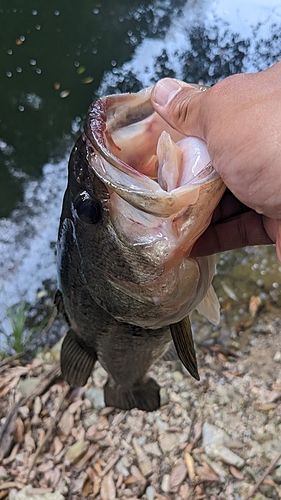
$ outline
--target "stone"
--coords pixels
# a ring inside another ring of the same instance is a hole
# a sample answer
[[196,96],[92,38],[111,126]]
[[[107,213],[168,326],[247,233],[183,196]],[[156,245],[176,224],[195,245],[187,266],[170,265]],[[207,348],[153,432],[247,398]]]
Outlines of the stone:
[[207,455],[213,460],[218,459],[230,465],[232,465],[238,468],[242,468],[245,464],[245,460],[232,451],[227,448],[224,444],[225,442],[229,441],[229,437],[227,433],[223,430],[211,424],[205,423],[203,426],[203,447]]
[[162,454],[157,442],[150,442],[152,443],[148,443],[143,446],[144,450],[148,453],[152,455],[160,457]]
[[104,398],[104,394],[103,389],[96,387],[90,387],[85,393],[85,395],[90,401],[95,409],[101,409],[105,407]]
[[148,486],[145,492],[146,494],[147,500],[154,500],[155,498],[155,490],[152,486]]
[[170,484],[170,478],[169,474],[164,474],[161,484],[161,488],[164,493],[168,493],[169,492]]
[[38,492],[38,489],[34,490],[31,486],[27,486],[22,489],[23,490],[18,491],[14,489],[10,491],[9,496],[9,500],[30,500],[31,497],[32,499],[33,500],[64,500],[64,498],[62,494],[58,492],[51,493],[49,492],[41,492],[43,493]]
[[161,434],[159,437],[159,443],[163,453],[165,453],[169,452],[179,445],[180,441],[178,434],[179,433],[174,433],[168,432],[165,434]]

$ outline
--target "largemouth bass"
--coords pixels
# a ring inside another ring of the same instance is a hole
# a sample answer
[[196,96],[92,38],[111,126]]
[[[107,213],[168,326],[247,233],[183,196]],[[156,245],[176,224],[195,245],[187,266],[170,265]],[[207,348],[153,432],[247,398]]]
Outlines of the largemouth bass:
[[183,136],[171,128],[153,109],[150,100],[151,89],[146,89],[136,94],[122,94],[103,97],[94,102],[89,109],[84,132],[75,145],[69,161],[68,183],[64,198],[58,238],[58,264],[59,286],[56,302],[61,304],[70,326],[62,345],[61,360],[62,373],[71,386],[85,385],[97,359],[109,374],[104,390],[105,405],[128,409],[136,407],[150,412],[160,406],[159,385],[146,375],[152,364],[170,348],[172,340],[180,359],[195,378],[199,379],[196,358],[188,314],[196,308],[215,324],[219,321],[219,303],[211,284],[215,270],[215,257],[189,258],[192,246],[208,225],[214,210],[224,191],[224,184],[212,167],[205,143],[198,139]]

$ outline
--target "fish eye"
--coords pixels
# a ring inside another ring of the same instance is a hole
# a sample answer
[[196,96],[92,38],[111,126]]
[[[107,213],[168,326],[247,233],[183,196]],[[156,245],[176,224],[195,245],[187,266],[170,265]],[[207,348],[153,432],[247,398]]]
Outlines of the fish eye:
[[74,202],[74,207],[80,220],[86,223],[91,224],[95,224],[101,219],[102,215],[102,207],[100,202],[98,199],[94,199],[86,192],[81,192],[77,197]]

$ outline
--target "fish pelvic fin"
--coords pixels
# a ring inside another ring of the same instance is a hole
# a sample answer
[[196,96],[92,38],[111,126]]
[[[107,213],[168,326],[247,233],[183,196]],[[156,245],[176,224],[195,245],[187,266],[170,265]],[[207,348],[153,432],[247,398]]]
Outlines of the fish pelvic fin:
[[83,341],[78,337],[74,330],[70,329],[67,333],[63,341],[61,351],[61,357],[60,359],[62,375],[71,387],[81,387],[85,385],[92,371],[97,360],[97,356],[94,351],[89,353],[84,345]]
[[146,378],[145,382],[132,386],[129,390],[124,390],[124,388],[112,385],[111,380],[107,382],[104,388],[104,398],[106,406],[111,406],[119,408],[123,410],[130,410],[133,408],[137,408],[144,411],[152,411],[157,410],[160,406],[160,387],[154,379],[150,378]]
[[196,380],[200,380],[197,364],[197,360],[194,345],[191,327],[190,321],[188,315],[179,322],[170,325],[171,335],[179,358],[185,367],[189,372]]
[[209,288],[207,293],[204,298],[199,304],[196,308],[199,313],[203,315],[212,323],[216,325],[220,322],[220,304],[218,298],[214,289],[212,285]]

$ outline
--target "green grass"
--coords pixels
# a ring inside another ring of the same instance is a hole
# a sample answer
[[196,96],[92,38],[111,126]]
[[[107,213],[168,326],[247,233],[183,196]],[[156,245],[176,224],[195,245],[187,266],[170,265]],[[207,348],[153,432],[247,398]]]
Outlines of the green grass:
[[11,325],[12,331],[9,335],[0,328],[0,333],[5,336],[8,348],[17,354],[23,352],[27,347],[30,341],[32,335],[37,328],[26,329],[25,325],[26,319],[30,310],[30,306],[26,301],[22,301],[18,303],[8,307],[6,313]]

